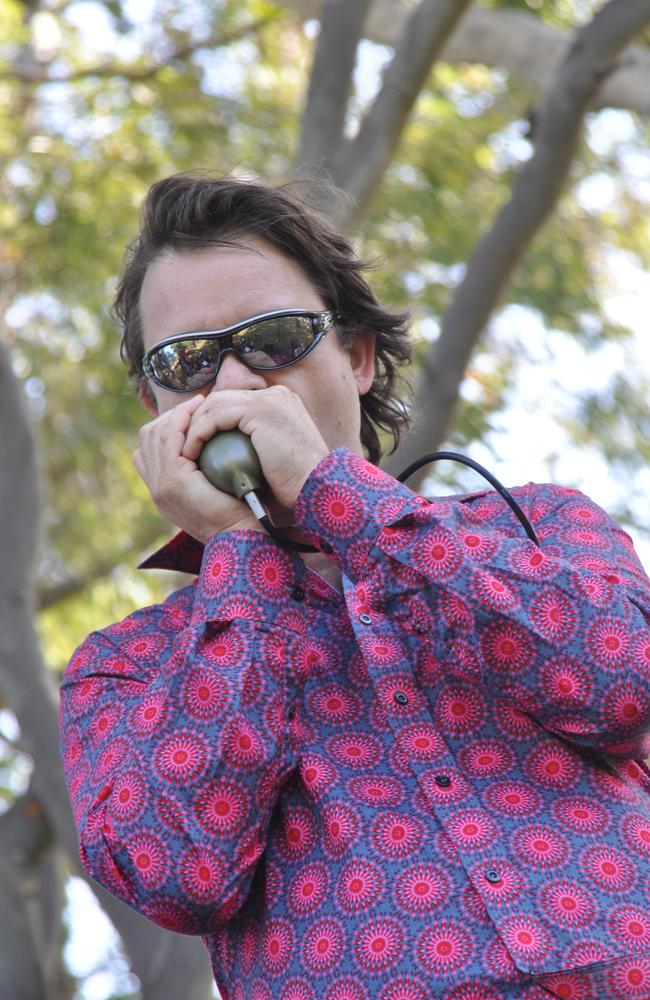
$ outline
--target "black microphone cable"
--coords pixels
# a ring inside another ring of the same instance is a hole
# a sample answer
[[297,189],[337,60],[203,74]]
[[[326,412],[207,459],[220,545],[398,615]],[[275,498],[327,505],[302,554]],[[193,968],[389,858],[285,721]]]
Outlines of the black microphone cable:
[[[515,499],[496,477],[476,461],[459,453],[448,451],[441,451],[426,455],[412,463],[396,478],[400,482],[405,482],[413,473],[426,464],[444,460],[456,461],[473,469],[489,482],[494,489],[500,494],[521,523],[528,538],[539,547],[539,540],[530,522]],[[308,552],[319,552],[319,548],[287,538],[272,522],[268,513],[256,494],[255,490],[250,490],[242,498],[246,500],[250,509],[271,537],[283,545],[297,551]]]

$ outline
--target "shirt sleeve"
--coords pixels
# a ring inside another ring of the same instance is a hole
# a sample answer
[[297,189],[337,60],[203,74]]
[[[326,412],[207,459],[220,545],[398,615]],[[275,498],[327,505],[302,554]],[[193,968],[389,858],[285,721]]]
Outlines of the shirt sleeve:
[[647,757],[650,720],[650,584],[628,537],[600,507],[576,490],[530,484],[512,491],[537,531],[539,547],[525,536],[522,526],[500,496],[491,490],[465,499],[443,498],[430,502],[346,448],[336,448],[321,461],[304,484],[296,505],[296,525],[354,581],[356,608],[386,622],[387,633],[398,624],[405,639],[419,635],[430,648],[433,668],[490,688],[495,695],[536,718],[543,727],[577,746],[626,758]]
[[73,654],[61,687],[60,726],[63,765],[78,832],[82,865],[92,877],[119,898],[163,927],[191,934],[206,934],[237,911],[246,897],[266,841],[268,824],[280,789],[295,767],[289,722],[299,686],[304,652],[300,633],[277,625],[281,604],[252,594],[246,568],[252,558],[294,559],[294,555],[279,556],[277,545],[253,530],[218,535],[207,544],[197,584],[176,592],[166,603],[141,610],[116,625],[90,635]]

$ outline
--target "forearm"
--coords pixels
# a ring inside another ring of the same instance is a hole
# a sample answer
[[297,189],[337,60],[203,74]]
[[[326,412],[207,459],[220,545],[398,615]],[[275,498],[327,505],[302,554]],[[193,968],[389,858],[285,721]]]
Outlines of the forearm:
[[[288,734],[288,716],[296,695],[296,681],[288,665],[297,660],[301,636],[254,618],[209,618],[201,590],[206,574],[214,571],[215,562],[208,559],[185,627],[170,636],[158,628],[142,629],[135,619],[133,640],[99,633],[89,637],[74,656],[66,673],[61,695],[61,730],[65,771],[78,825],[82,860],[89,873],[115,894],[155,921],[163,898],[184,905],[186,930],[201,934],[209,921],[219,920],[242,904],[264,845],[268,823],[280,787],[295,766]],[[124,653],[139,642],[150,643],[149,669]],[[211,549],[218,560],[227,544],[222,540]],[[200,868],[205,876],[204,884],[196,880]]]
[[[427,644],[440,669],[460,680],[485,686],[515,707],[534,715],[541,724],[574,743],[628,756],[643,754],[643,739],[650,726],[650,675],[641,660],[650,643],[650,586],[626,538],[606,514],[580,494],[555,487],[540,488],[527,500],[525,489],[517,492],[540,536],[540,548],[526,538],[510,510],[495,493],[472,505],[444,499],[430,503],[342,448],[328,457],[308,480],[297,505],[297,523],[310,539],[323,541],[331,547],[331,556],[362,592],[367,592],[370,621],[362,632],[376,638],[384,618],[406,621],[417,645]],[[329,513],[335,500],[346,513],[346,531],[339,532]]]

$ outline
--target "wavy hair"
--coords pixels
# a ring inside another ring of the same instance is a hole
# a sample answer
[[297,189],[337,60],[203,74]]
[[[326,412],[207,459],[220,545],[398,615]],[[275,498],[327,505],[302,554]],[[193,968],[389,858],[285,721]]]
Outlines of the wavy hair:
[[[304,181],[274,186],[248,180],[182,173],[163,178],[151,186],[142,207],[139,236],[127,247],[126,261],[113,304],[113,312],[122,330],[120,353],[137,385],[143,381],[142,362],[144,351],[139,304],[141,290],[147,268],[164,251],[193,253],[219,245],[229,245],[248,236],[261,237],[286,256],[298,262],[327,306],[343,318],[336,328],[339,341],[344,348],[350,347],[358,330],[369,329],[376,333],[374,380],[369,391],[361,397],[361,442],[371,463],[378,464],[383,454],[377,428],[390,432],[394,442],[389,454],[396,450],[402,433],[410,427],[410,419],[400,394],[400,380],[409,392],[413,388],[399,371],[412,360],[412,347],[408,327],[408,313],[391,313],[379,303],[362,272],[373,266],[358,257],[349,241],[324,220],[316,208],[295,194],[295,188],[305,189]],[[336,199],[343,193],[319,181],[316,187],[319,198]],[[144,382],[145,391],[153,401],[150,385]]]

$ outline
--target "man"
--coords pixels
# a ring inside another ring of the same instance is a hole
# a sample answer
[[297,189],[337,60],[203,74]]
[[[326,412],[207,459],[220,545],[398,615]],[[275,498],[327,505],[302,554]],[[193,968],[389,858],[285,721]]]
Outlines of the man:
[[[204,937],[223,1000],[487,1000],[560,996],[571,1000],[650,997],[650,777],[643,763],[650,720],[650,588],[628,538],[603,511],[575,490],[531,484],[514,492],[541,540],[535,546],[500,496],[492,491],[429,502],[379,469],[378,425],[398,436],[405,423],[394,378],[409,354],[404,318],[387,312],[375,299],[349,244],[283,190],[246,182],[175,176],[152,186],[115,304],[124,329],[123,351],[153,419],[143,427],[134,461],[158,508],[181,532],[145,564],[196,573],[195,583],[87,638],[71,660],[61,689],[63,758],[86,870],[111,892],[165,928]],[[318,549],[298,554],[267,536],[244,503],[210,486],[196,464],[202,447],[216,432],[238,427],[251,438],[265,475],[269,510],[288,536]]]

